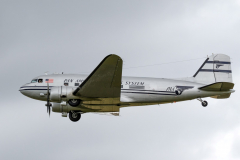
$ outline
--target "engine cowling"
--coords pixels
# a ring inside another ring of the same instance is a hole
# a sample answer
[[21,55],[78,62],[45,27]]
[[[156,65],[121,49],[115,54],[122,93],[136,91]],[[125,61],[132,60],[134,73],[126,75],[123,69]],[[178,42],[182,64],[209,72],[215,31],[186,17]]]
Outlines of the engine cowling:
[[55,102],[59,103],[63,101],[68,101],[70,99],[79,99],[79,97],[73,95],[72,92],[78,87],[64,86],[56,86],[58,87],[53,87],[51,88],[50,97],[51,102]]
[[52,111],[55,112],[60,112],[58,113],[67,112],[67,113],[70,112],[72,110],[77,111],[81,111],[81,108],[77,107],[73,107],[71,106],[67,103],[63,104],[59,103],[53,103],[52,107]]

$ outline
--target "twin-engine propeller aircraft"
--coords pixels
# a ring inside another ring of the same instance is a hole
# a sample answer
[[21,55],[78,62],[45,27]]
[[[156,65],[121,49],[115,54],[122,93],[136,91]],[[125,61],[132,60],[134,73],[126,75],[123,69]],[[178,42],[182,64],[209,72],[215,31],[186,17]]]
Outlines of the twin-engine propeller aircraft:
[[26,84],[20,88],[20,92],[26,96],[35,99],[43,101],[47,101],[47,111],[50,116],[50,107],[52,107],[52,111],[62,113],[62,117],[67,117],[68,113],[70,120],[76,122],[81,118],[81,114],[90,112],[105,113],[111,112],[114,115],[118,115],[120,107],[162,104],[197,99],[201,102],[202,106],[205,107],[208,105],[207,101],[202,100],[201,98],[210,97],[220,99],[228,99],[233,91],[232,75],[230,57],[223,54],[216,54],[206,59],[202,65],[193,77],[176,79],[132,77],[122,77],[122,67],[123,61],[118,55],[110,55],[104,58],[101,62],[90,75],[60,74],[45,75],[34,78],[31,82]]

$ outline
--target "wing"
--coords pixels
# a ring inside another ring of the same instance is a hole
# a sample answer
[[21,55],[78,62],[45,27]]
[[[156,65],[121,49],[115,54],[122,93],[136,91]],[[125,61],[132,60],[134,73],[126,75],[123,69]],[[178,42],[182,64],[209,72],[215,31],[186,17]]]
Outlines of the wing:
[[84,81],[73,93],[73,95],[78,96],[93,98],[116,98],[120,97],[121,88],[122,70],[122,65],[123,61],[122,60],[119,56],[115,55],[110,55],[106,57],[105,57],[102,61],[95,69]]

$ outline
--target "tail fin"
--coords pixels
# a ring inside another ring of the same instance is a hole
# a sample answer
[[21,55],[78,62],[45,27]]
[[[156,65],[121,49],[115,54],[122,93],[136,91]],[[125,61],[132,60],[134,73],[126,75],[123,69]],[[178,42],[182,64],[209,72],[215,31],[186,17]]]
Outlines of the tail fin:
[[219,82],[228,82],[232,83],[232,74],[230,58],[229,56],[222,54],[215,54],[217,55],[213,55],[206,59],[205,61],[193,77],[194,77],[196,82],[207,84]]

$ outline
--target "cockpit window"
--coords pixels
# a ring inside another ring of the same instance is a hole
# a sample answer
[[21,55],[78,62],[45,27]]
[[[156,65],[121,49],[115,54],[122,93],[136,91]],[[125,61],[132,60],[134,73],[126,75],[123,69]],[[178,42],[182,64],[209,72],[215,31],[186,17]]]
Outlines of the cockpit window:
[[37,83],[37,79],[34,79],[30,82],[33,83]]
[[42,83],[43,81],[43,79],[38,79],[38,83]]

